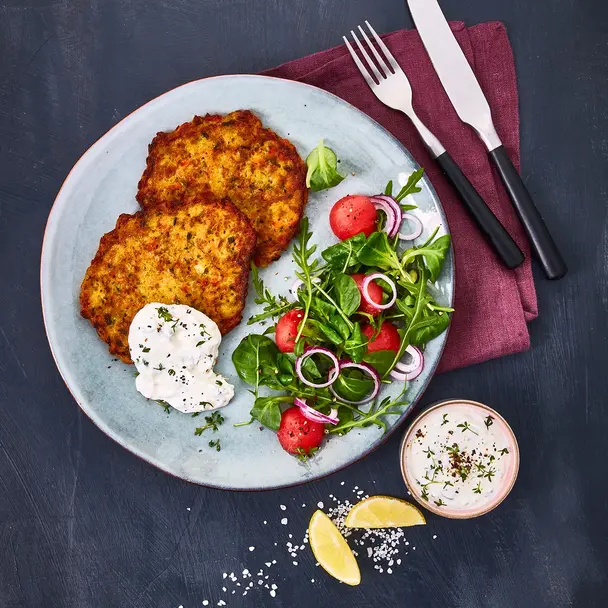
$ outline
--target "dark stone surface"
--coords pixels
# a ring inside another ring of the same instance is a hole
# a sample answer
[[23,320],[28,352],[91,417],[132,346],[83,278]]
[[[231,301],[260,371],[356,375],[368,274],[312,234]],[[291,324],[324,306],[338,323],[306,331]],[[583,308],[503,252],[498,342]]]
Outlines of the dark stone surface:
[[[169,477],[135,458],[103,435],[78,409],[57,373],[45,338],[40,309],[38,278],[42,235],[48,212],[64,177],[83,151],[121,118],[151,98],[179,84],[211,74],[258,71],[341,42],[341,34],[368,17],[380,32],[412,26],[403,2],[394,0],[89,0],[3,0],[0,9],[0,607],[199,607],[206,598],[213,607],[222,596],[221,573],[256,568],[270,557],[278,559],[272,576],[279,587],[277,599],[258,591],[226,597],[229,606],[350,606],[562,607],[606,606],[608,546],[606,471],[608,252],[607,196],[608,192],[608,5],[598,0],[535,2],[520,0],[442,0],[447,17],[473,23],[498,18],[506,23],[514,49],[520,86],[524,178],[569,261],[570,274],[561,282],[549,283],[537,271],[540,318],[531,325],[531,351],[435,378],[423,402],[454,396],[477,399],[495,406],[512,423],[521,444],[522,469],[512,495],[497,511],[477,521],[456,522],[429,516],[429,526],[407,532],[413,549],[392,575],[379,575],[366,561],[360,588],[342,587],[315,568],[311,553],[304,552],[295,568],[284,547],[288,531],[300,538],[315,503],[331,494],[350,496],[354,484],[373,492],[401,495],[404,490],[397,464],[398,434],[369,458],[328,479],[302,487],[270,493],[240,494],[203,489]],[[288,505],[289,525],[280,526],[280,503]]]

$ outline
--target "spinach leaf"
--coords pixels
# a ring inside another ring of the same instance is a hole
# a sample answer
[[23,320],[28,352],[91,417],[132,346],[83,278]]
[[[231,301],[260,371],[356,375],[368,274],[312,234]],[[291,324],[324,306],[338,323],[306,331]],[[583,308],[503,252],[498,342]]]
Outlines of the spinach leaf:
[[328,321],[333,314],[335,310],[333,306],[329,303],[322,299],[318,297],[314,296],[311,302],[311,309],[315,312],[317,317],[324,321]]
[[326,338],[331,342],[336,345],[340,345],[343,341],[342,337],[334,328],[327,324],[321,322],[317,322],[318,326],[325,335]]
[[422,256],[429,271],[431,281],[435,282],[438,277],[445,258],[450,246],[451,239],[449,235],[443,235],[431,243],[418,248],[413,248],[406,251],[403,256],[402,261],[404,265],[409,264],[416,256]]
[[332,386],[339,396],[351,401],[358,401],[370,394],[373,389],[374,383],[368,376],[356,375],[352,373],[348,375],[345,370],[336,380]]
[[260,379],[260,375],[267,375],[277,368],[277,359],[279,351],[275,343],[267,337],[262,335],[252,334],[243,339],[233,353],[232,360],[239,377],[247,383],[257,387]]
[[440,314],[436,313],[413,322],[408,330],[408,339],[410,344],[419,346],[427,344],[431,340],[438,336],[446,330],[450,322],[450,317],[447,313]]
[[382,350],[366,354],[363,358],[363,361],[367,363],[373,367],[381,377],[384,376],[391,367],[395,355],[394,351],[388,350]]
[[333,150],[326,148],[322,139],[317,146],[307,157],[306,162],[308,169],[306,177],[306,186],[315,192],[336,186],[345,178],[341,175],[337,172],[337,157]]
[[367,339],[363,334],[359,323],[355,322],[353,330],[349,339],[344,342],[344,350],[349,355],[353,362],[358,363],[362,361],[367,349]]
[[266,427],[275,431],[278,431],[281,419],[281,414],[280,403],[293,400],[289,397],[282,396],[278,397],[258,397],[255,402],[250,414],[253,418],[257,420]]
[[314,380],[321,379],[322,375],[312,357],[307,357],[302,364],[302,371],[305,372],[307,378]]
[[338,314],[333,314],[330,319],[330,323],[332,327],[336,329],[339,334],[341,335],[344,340],[348,339],[351,334],[351,328],[342,317]]
[[348,275],[340,273],[335,278],[334,288],[337,294],[337,300],[343,312],[348,316],[352,315],[360,306],[361,298],[359,290],[353,278]]
[[[345,425],[351,425],[354,419],[354,415],[353,410],[343,405],[338,408],[338,417],[340,422],[340,426]],[[345,434],[351,430],[351,426],[347,426],[342,434]]]
[[344,271],[358,264],[357,254],[366,242],[367,239],[364,233],[360,233],[352,237],[327,248],[321,254],[329,267],[336,270]]

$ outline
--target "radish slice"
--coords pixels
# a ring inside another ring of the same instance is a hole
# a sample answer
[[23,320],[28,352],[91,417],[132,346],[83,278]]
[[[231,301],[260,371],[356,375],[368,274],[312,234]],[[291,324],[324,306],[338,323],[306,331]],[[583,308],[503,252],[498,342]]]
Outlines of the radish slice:
[[[389,277],[381,273],[373,273],[373,274],[366,276],[362,284],[362,294],[366,302],[370,305],[381,310],[385,310],[393,306],[397,298],[397,292],[395,284]],[[372,300],[368,290],[371,282],[376,279],[381,279],[389,285],[392,291],[392,297],[386,304],[379,304]]]
[[[296,361],[296,373],[301,381],[308,386],[315,388],[324,388],[330,386],[335,381],[339,374],[340,368],[340,364],[334,353],[327,349],[322,347],[314,347],[306,350]],[[326,382],[317,384],[312,382],[305,378],[302,371],[302,365],[305,360],[313,354],[322,354],[328,357],[332,362],[332,368],[331,368]]]
[[363,363],[358,364],[350,361],[342,361],[340,364],[340,371],[344,369],[351,368],[358,369],[370,376],[374,383],[374,387],[371,393],[363,399],[358,401],[354,401],[346,399],[341,396],[334,390],[333,386],[329,387],[330,392],[340,401],[354,405],[362,405],[371,401],[378,395],[380,388],[380,379],[376,370],[370,365]]
[[297,398],[294,399],[294,403],[300,410],[303,416],[310,421],[325,424],[331,424],[336,425],[340,422],[337,416],[337,409],[333,407],[329,415],[324,414],[309,406],[304,399]]
[[372,197],[371,198],[372,203],[378,202],[379,206],[382,202],[387,205],[392,209],[395,220],[395,223],[391,230],[385,227],[388,237],[392,238],[396,235],[402,222],[403,216],[403,212],[401,207],[397,201],[391,197],[383,194],[379,194]]
[[[289,298],[292,302],[296,302],[298,298],[298,291],[300,287],[304,284],[300,278],[295,281],[290,289],[290,298]],[[316,277],[312,279],[312,283],[320,283],[320,277]]]
[[386,216],[386,222],[383,229],[389,237],[393,236],[399,225],[397,221],[397,217],[394,208],[384,200],[377,197],[371,197],[370,199],[375,208],[384,212]]
[[404,240],[413,240],[417,238],[422,234],[423,230],[423,225],[420,219],[412,214],[408,213],[404,213],[402,217],[403,220],[406,220],[413,225],[411,232],[407,233],[401,232],[397,235],[399,239]]
[[396,369],[391,371],[389,375],[394,379],[400,381],[412,381],[420,375],[424,366],[424,357],[422,352],[415,346],[410,345],[406,348],[406,352],[411,356],[411,360],[407,363],[398,362],[394,365]]

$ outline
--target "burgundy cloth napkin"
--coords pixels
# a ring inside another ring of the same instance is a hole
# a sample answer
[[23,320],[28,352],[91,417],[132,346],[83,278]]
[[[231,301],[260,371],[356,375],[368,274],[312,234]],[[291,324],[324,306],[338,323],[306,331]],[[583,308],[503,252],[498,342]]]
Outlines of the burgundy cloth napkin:
[[[416,31],[401,30],[382,37],[407,75],[412,85],[414,106],[420,117],[437,136],[524,252],[527,260],[512,272],[503,267],[476,227],[455,193],[425,149],[420,138],[408,118],[380,103],[365,83],[344,46],[338,47],[296,60],[265,72],[267,75],[304,82],[322,88],[348,101],[376,120],[396,136],[410,151],[426,172],[438,193],[446,212],[454,246],[456,271],[454,314],[447,345],[440,366],[442,372],[528,349],[530,344],[526,323],[537,316],[537,305],[527,241],[497,174],[490,164],[485,148],[471,128],[460,121],[444,90]],[[520,166],[518,98],[513,56],[504,25],[496,21],[466,28],[461,21],[450,24],[487,97],[498,133],[516,167]]]

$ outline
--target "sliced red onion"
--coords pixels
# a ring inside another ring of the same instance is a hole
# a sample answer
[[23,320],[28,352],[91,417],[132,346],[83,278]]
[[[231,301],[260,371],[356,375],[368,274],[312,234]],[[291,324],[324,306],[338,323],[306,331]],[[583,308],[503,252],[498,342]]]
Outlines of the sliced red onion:
[[[298,297],[298,291],[300,287],[305,283],[300,279],[296,279],[291,288],[290,289],[290,296],[291,294],[290,300],[293,302],[297,301]],[[321,280],[318,276],[312,279],[312,283],[320,283]]]
[[385,230],[390,238],[393,238],[397,233],[402,222],[403,214],[402,208],[396,200],[387,195],[379,194],[371,197],[371,201],[375,204],[376,200],[380,204],[381,201],[390,206],[393,211],[395,222],[394,226],[391,231],[385,227]]
[[333,407],[329,415],[324,414],[309,406],[304,399],[297,398],[294,399],[294,403],[300,410],[303,416],[310,421],[325,424],[331,424],[335,425],[339,423],[339,420],[337,416],[337,409]]
[[422,234],[423,230],[423,225],[420,219],[412,214],[408,213],[403,213],[402,219],[406,220],[414,225],[410,233],[406,233],[400,232],[397,237],[402,240],[413,240],[417,238]]
[[412,381],[420,375],[424,366],[424,357],[422,352],[415,346],[410,345],[406,348],[406,352],[411,356],[412,360],[408,363],[396,362],[395,367],[396,369],[391,371],[389,375],[395,380],[404,381]]
[[362,405],[371,401],[377,396],[380,389],[380,379],[376,370],[370,365],[363,363],[356,363],[349,361],[342,361],[340,364],[340,371],[344,369],[351,368],[358,369],[370,376],[374,383],[374,387],[371,393],[363,399],[358,401],[354,401],[346,399],[341,396],[334,390],[333,386],[330,386],[329,390],[340,401],[354,405]]
[[[340,364],[334,353],[327,349],[322,347],[313,347],[307,349],[296,361],[296,373],[301,381],[308,386],[315,388],[324,388],[330,386],[335,381],[339,374],[340,368]],[[316,384],[306,379],[302,371],[302,365],[305,359],[314,354],[322,354],[331,359],[333,365],[329,372],[327,382]]]
[[383,200],[377,197],[371,197],[370,199],[375,208],[384,211],[386,218],[384,229],[388,236],[394,235],[395,230],[398,229],[397,218],[394,210],[392,206]]
[[[389,277],[381,273],[374,273],[365,277],[362,284],[362,294],[366,302],[370,305],[381,310],[385,310],[393,306],[397,298],[397,292],[395,284]],[[392,291],[392,297],[387,303],[381,304],[376,303],[370,296],[369,291],[369,284],[376,279],[381,279],[389,285]]]

